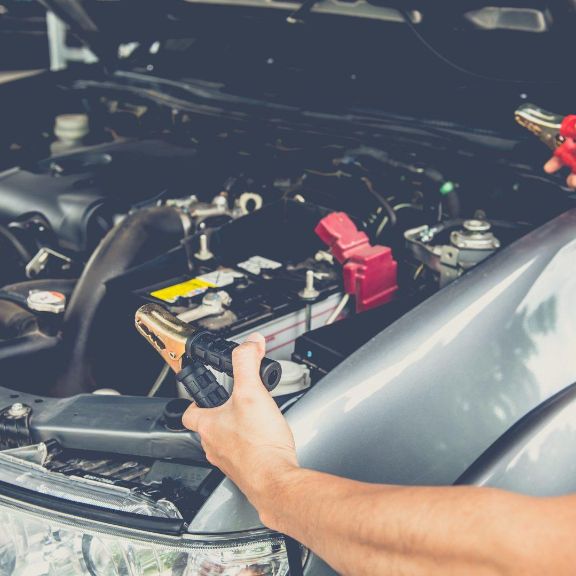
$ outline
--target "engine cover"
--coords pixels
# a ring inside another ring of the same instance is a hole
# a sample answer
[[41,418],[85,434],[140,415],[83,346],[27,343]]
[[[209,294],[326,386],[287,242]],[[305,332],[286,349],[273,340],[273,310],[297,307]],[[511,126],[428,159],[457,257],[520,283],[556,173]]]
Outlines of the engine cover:
[[61,248],[75,252],[90,252],[112,225],[116,216],[125,214],[134,206],[153,201],[168,191],[173,192],[189,185],[192,175],[195,150],[174,145],[164,141],[145,140],[141,141],[124,141],[84,148],[69,154],[47,158],[33,164],[9,170],[0,175],[0,222],[6,224],[39,215],[46,221]]

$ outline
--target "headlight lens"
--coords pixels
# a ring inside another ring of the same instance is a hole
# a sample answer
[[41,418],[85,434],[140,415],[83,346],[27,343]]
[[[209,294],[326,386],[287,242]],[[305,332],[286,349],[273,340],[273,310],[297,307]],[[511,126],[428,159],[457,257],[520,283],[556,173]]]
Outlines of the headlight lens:
[[0,481],[17,486],[21,486],[39,493],[46,494],[70,501],[97,506],[103,508],[147,516],[167,518],[181,518],[179,511],[172,503],[165,500],[155,501],[145,496],[127,488],[86,480],[82,478],[74,478],[49,471],[40,465],[24,461],[7,453],[0,453]]
[[13,502],[0,499],[0,576],[7,576],[242,576],[284,576],[288,570],[285,543],[281,536],[269,533],[232,536],[228,538],[163,537],[110,527],[106,529],[78,519],[65,519],[61,515],[21,507]]
[[[3,495],[0,489],[0,576],[283,576],[289,572],[284,538],[280,535],[265,531],[217,536],[198,536],[191,534],[176,536],[153,533],[80,518]],[[171,508],[152,503],[136,501],[137,496],[112,490],[100,492],[95,485],[91,495],[88,485],[57,474],[52,477],[42,469],[0,454],[0,481],[62,499],[64,510],[66,501],[104,506],[105,508],[164,518],[174,517]]]

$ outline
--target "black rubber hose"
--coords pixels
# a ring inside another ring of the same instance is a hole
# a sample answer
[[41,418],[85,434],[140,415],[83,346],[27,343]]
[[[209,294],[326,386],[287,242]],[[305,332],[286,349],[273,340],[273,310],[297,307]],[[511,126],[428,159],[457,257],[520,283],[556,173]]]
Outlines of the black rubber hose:
[[68,301],[78,280],[76,279],[46,278],[37,280],[29,280],[7,285],[0,289],[0,300],[7,300],[18,304],[27,308],[27,299],[31,290],[48,291],[56,291],[64,294]]
[[31,333],[38,330],[37,318],[31,312],[15,303],[7,300],[0,300],[0,340],[11,340]]
[[32,258],[32,256],[26,247],[22,243],[9,229],[5,227],[0,225],[0,235],[8,241],[12,246],[24,264],[27,264]]
[[444,198],[445,203],[449,213],[450,218],[459,218],[461,213],[461,203],[460,198],[455,189],[447,194]]
[[[93,367],[98,363],[118,363],[116,367],[119,371],[123,368],[130,369],[129,363],[134,360],[128,353],[123,357],[123,348],[126,344],[118,335],[118,329],[123,330],[124,314],[133,315],[133,311],[123,309],[123,303],[111,298],[107,301],[107,282],[125,272],[132,267],[159,256],[178,244],[186,234],[185,224],[179,211],[168,207],[155,207],[150,209],[140,210],[128,216],[105,236],[91,257],[72,295],[64,317],[62,332],[62,345],[67,364],[53,391],[54,395],[65,396],[92,391],[97,386]],[[111,351],[111,357],[107,356],[107,351]],[[98,383],[107,387],[108,383]]]

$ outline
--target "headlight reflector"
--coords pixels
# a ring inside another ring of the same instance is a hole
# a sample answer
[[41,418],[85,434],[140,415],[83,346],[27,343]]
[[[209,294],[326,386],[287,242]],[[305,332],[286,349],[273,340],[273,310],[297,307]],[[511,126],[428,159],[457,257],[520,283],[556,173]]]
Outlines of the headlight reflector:
[[[198,535],[180,532],[178,528],[169,533],[157,523],[181,519],[177,510],[170,502],[160,501],[155,502],[129,490],[80,480],[49,472],[41,466],[22,461],[5,454],[0,454],[0,576],[284,576],[289,571],[285,540],[281,535],[265,530],[224,535]],[[135,518],[148,517],[144,529],[140,521],[136,530],[132,520],[127,520],[126,512]],[[86,514],[90,519],[80,518],[77,514]],[[121,525],[114,524],[122,517]]]
[[65,519],[62,515],[21,508],[14,502],[9,503],[0,498],[0,576],[225,576],[284,576],[288,570],[284,539],[279,535],[268,533],[232,535],[226,538],[168,537],[147,533],[143,539],[141,533],[111,526],[108,533],[102,526],[77,519]]

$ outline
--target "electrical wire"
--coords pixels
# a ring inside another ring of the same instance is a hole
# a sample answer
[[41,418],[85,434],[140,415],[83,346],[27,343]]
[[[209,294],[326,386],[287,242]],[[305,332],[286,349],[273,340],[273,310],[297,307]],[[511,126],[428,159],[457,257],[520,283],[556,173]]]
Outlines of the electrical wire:
[[563,81],[557,80],[512,79],[486,75],[468,69],[458,64],[441,52],[430,43],[415,26],[408,10],[397,5],[396,8],[401,15],[406,24],[424,47],[438,59],[451,68],[461,73],[479,80],[501,83],[512,84],[521,84],[528,85],[532,84],[545,85],[560,85]]
[[396,225],[397,217],[393,208],[385,197],[376,190],[372,182],[369,178],[364,176],[361,179],[370,193],[375,197],[387,214],[392,226]]
[[379,225],[375,234],[375,238],[378,239],[382,233],[389,220],[389,216],[385,216]]
[[148,393],[146,397],[154,397],[162,386],[166,379],[169,373],[170,368],[166,363],[162,369]]
[[[548,80],[518,79],[504,78],[482,74],[464,67],[453,61],[452,59],[441,52],[428,41],[415,26],[412,20],[409,10],[396,4],[394,7],[402,17],[404,21],[424,47],[438,59],[451,68],[461,73],[479,80],[501,83],[529,85],[533,84],[558,85],[563,83],[559,80]],[[291,24],[300,23],[304,23],[305,19],[310,13],[319,0],[303,0],[302,4],[297,10],[287,17],[286,21]],[[390,7],[390,2],[375,2]]]
[[343,295],[343,296],[334,310],[327,320],[326,319],[325,326],[333,324],[338,318],[348,303],[351,296],[347,293]]

